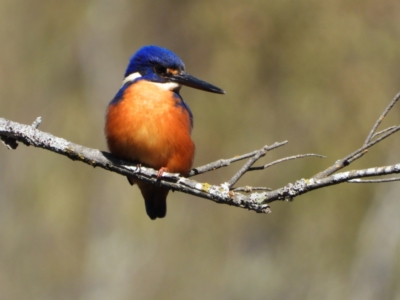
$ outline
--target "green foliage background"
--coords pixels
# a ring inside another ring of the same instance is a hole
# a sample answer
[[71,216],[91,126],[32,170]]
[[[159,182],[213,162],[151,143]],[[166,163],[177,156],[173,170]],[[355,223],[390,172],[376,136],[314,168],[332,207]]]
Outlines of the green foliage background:
[[[104,116],[107,105],[119,88],[129,56],[144,44],[156,44],[173,50],[185,61],[188,72],[224,89],[228,92],[224,97],[183,87],[182,94],[195,115],[194,139],[197,147],[196,165],[249,152],[276,141],[290,140],[288,145],[269,154],[263,163],[288,155],[311,152],[329,156],[324,160],[310,158],[284,164],[265,171],[246,175],[239,183],[244,185],[277,187],[314,174],[361,145],[379,114],[400,89],[400,2],[396,0],[366,0],[200,1],[102,1],[98,0],[66,1],[2,0],[0,6],[0,116],[28,125],[42,115],[40,129],[92,148],[106,149],[103,133]],[[290,203],[273,203],[271,215],[261,215],[177,193],[169,195],[167,218],[153,222],[146,216],[142,199],[137,188],[131,188],[124,177],[68,160],[58,155],[21,145],[16,152],[0,146],[0,299],[400,299],[400,217],[399,184],[365,185],[344,184],[307,194]],[[361,168],[399,163],[399,137],[395,136],[375,148],[353,167]],[[241,165],[236,163],[228,168],[201,176],[198,180],[217,184],[228,180]],[[386,120],[385,126],[400,124],[398,106]]]

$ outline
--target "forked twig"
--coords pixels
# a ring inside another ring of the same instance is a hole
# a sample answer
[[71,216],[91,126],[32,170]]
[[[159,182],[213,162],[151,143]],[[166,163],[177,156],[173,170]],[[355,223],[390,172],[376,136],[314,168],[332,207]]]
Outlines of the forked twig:
[[[201,166],[195,168],[190,171],[188,177],[190,177],[211,171],[224,167],[229,166],[231,163],[246,159],[250,157],[252,157],[257,154],[260,150],[257,150],[252,152],[248,153],[228,159],[221,159],[211,163]],[[288,141],[285,141],[281,142],[276,142],[270,146],[264,146],[263,149],[268,147],[268,151],[270,151],[277,148],[282,146],[288,143]]]
[[[314,179],[320,179],[330,175],[347,166],[367,153],[368,149],[400,130],[400,126],[392,126],[375,134],[376,129],[381,123],[383,119],[393,107],[400,98],[400,93],[398,93],[381,115],[374,125],[362,147],[350,154],[346,156],[346,157],[335,162],[336,163],[325,170],[317,174],[312,177]],[[373,135],[377,138],[372,139]]]
[[398,93],[392,100],[383,112],[374,125],[366,139],[364,143],[364,147],[365,146],[370,143],[374,135],[376,130],[379,126],[383,120],[392,108],[400,98],[400,93]]
[[375,133],[372,137],[372,139],[379,135],[380,135],[389,131],[397,127],[395,126],[391,126],[385,129]]
[[228,182],[228,184],[230,188],[244,175],[255,162],[266,154],[268,150],[268,147],[265,147],[261,149],[243,165],[243,166]]

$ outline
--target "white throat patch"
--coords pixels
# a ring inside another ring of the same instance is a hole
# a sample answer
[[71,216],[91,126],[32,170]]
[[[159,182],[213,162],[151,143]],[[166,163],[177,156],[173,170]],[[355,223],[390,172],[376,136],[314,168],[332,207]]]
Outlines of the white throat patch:
[[179,84],[174,82],[161,83],[151,82],[160,88],[164,90],[169,90],[171,91],[176,89],[180,87],[180,85]]
[[[172,82],[163,83],[151,82],[153,84],[164,90],[174,90],[180,87],[180,86],[178,83]],[[131,82],[143,76],[138,72],[134,72],[136,73],[133,73],[124,78],[123,83],[122,81],[122,85],[123,87],[126,83]]]

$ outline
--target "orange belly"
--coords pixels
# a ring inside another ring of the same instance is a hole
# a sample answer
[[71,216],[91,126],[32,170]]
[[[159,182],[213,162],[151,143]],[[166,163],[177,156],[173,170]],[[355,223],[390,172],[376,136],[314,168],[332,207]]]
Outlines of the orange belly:
[[195,148],[194,144],[190,136],[191,130],[191,122],[189,113],[180,103],[181,99],[175,96],[173,92],[164,90],[154,84],[144,81],[140,81],[126,88],[122,99],[110,104],[107,111],[105,132],[109,149],[112,153],[121,158],[137,162],[155,169],[165,167],[171,172],[186,175],[192,166]]

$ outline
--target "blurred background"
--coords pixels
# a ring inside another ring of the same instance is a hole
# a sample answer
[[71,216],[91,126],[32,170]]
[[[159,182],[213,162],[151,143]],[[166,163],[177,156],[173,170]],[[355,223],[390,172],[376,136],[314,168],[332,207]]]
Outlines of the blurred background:
[[[290,162],[244,176],[237,185],[278,187],[315,174],[359,147],[382,111],[400,89],[400,1],[394,0],[212,1],[79,0],[55,1],[1,0],[0,8],[0,117],[27,124],[42,116],[43,121],[39,129],[89,147],[106,150],[103,128],[106,107],[119,88],[130,56],[143,45],[154,44],[168,48],[178,54],[186,64],[187,72],[227,90],[225,97],[183,87],[181,93],[195,115],[193,136],[197,149],[195,166],[253,151],[276,141],[289,140],[289,144],[268,154],[259,164],[290,155],[310,152],[326,155],[327,159],[309,158]],[[139,190],[130,186],[124,177],[76,162],[50,152],[21,145],[13,152],[0,144],[0,299],[359,299],[400,299],[400,184],[396,183],[333,186],[303,195],[292,202],[273,202],[271,215],[262,215],[178,193],[170,193],[167,218],[153,222],[147,217]],[[400,142],[397,134],[375,147],[350,169],[398,163]],[[242,165],[238,163],[194,179],[219,185],[229,179]],[[395,107],[383,124],[383,128],[400,123],[400,107]]]

